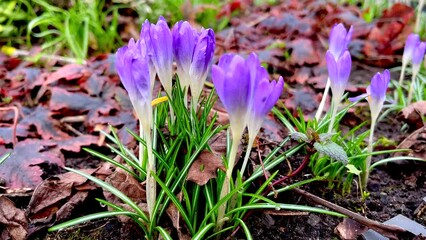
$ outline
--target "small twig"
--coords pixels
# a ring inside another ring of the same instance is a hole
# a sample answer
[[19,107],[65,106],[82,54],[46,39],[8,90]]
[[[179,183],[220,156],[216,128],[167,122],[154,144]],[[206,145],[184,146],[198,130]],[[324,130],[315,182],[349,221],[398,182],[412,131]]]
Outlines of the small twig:
[[393,239],[397,239],[396,234],[407,231],[397,226],[385,224],[372,220],[363,216],[359,214],[337,205],[319,197],[308,192],[294,187],[293,191],[307,198],[317,204],[319,204],[332,210],[341,213],[362,224],[369,228],[374,230],[387,237]]
[[59,120],[62,123],[69,123],[84,122],[86,117],[86,115],[80,115],[78,116],[72,116],[64,117]]
[[17,127],[19,115],[19,111],[18,107],[14,106],[10,106],[12,107],[0,107],[0,111],[4,111],[13,110],[14,112],[13,124],[12,125],[13,131],[12,135],[13,139],[13,145],[14,147],[17,143]]
[[67,129],[68,130],[75,134],[75,135],[79,136],[83,136],[84,134],[79,131],[69,124],[67,123],[63,123],[63,124]]

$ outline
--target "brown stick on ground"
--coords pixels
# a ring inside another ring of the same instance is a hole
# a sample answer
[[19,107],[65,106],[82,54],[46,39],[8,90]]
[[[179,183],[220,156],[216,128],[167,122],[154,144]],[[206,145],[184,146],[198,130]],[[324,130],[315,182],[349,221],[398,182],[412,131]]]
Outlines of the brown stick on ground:
[[18,121],[19,115],[19,111],[18,107],[14,106],[9,106],[11,107],[0,107],[0,111],[5,111],[12,110],[14,111],[14,115],[12,127],[13,131],[12,135],[13,139],[13,146],[15,146],[17,142],[17,136],[16,132]]
[[301,195],[315,203],[319,204],[332,210],[341,213],[375,231],[391,239],[398,239],[397,235],[400,233],[406,232],[406,230],[397,226],[385,224],[369,219],[359,214],[337,205],[319,197],[301,189],[296,188],[292,190]]

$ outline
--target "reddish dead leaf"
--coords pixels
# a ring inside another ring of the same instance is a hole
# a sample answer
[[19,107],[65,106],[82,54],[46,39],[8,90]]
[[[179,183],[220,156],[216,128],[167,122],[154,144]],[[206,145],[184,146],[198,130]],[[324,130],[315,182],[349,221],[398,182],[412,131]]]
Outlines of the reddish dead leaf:
[[[30,114],[25,116],[23,120],[19,122],[20,127],[22,127],[28,131],[33,125],[36,129],[37,133],[41,138],[46,140],[50,139],[54,139],[56,140],[66,138],[70,136],[64,132],[60,130],[59,125],[60,125],[59,121],[51,117],[52,114],[48,108],[39,104]],[[22,137],[27,137],[26,135]]]
[[404,4],[396,3],[389,9],[384,11],[383,15],[377,20],[377,24],[370,32],[368,36],[368,40],[365,44],[364,49],[364,53],[367,57],[368,63],[371,64],[382,67],[386,67],[394,64],[395,60],[393,56],[404,47],[404,43],[409,33],[412,33],[412,28],[409,24],[414,16],[414,9]]
[[82,135],[80,136],[64,139],[61,141],[57,141],[57,148],[58,150],[62,150],[79,153],[80,152],[82,147],[84,146],[88,146],[97,144],[98,140],[99,137],[91,135]]
[[286,98],[283,100],[286,107],[287,108],[293,111],[296,115],[296,110],[300,107],[303,112],[307,115],[314,113],[315,111],[318,107],[321,99],[316,97],[316,94],[311,88],[305,87],[298,89],[293,89],[289,90],[290,96],[291,97]]
[[4,239],[25,240],[27,236],[28,232],[27,233],[28,223],[24,211],[18,208],[16,208],[13,202],[4,196],[0,196],[0,239]]
[[411,130],[415,130],[420,128],[424,126],[423,119],[423,118],[426,114],[426,101],[419,101],[414,103],[413,103],[403,109],[399,118],[409,124]]
[[91,74],[88,68],[83,65],[79,64],[69,64],[60,68],[56,71],[49,75],[44,83],[44,85],[48,85],[61,79],[70,80],[83,78],[81,77],[87,77]]
[[[85,178],[73,172],[68,172],[66,173],[51,177],[42,182],[34,191],[28,206],[28,216],[32,222],[37,221],[50,222],[52,216],[56,216],[54,219],[58,220],[65,219],[72,213],[73,209],[87,198],[89,191],[97,189],[98,187],[91,183]],[[97,169],[85,169],[80,171],[82,171],[88,174],[93,174]]]
[[290,43],[289,46],[292,50],[290,61],[293,65],[297,65],[302,66],[305,64],[311,65],[320,63],[319,62],[319,57],[317,52],[314,47],[312,40],[304,38],[298,38]]
[[359,235],[363,233],[368,230],[368,228],[349,218],[345,218],[342,222],[338,224],[334,231],[338,236],[339,234],[340,239],[344,240],[348,240],[357,239]]
[[56,111],[62,110],[77,113],[84,113],[89,111],[94,112],[99,112],[103,114],[106,114],[116,107],[114,102],[105,100],[100,98],[91,97],[87,94],[70,92],[58,87],[51,88],[52,95],[49,106],[51,110]]
[[[24,188],[26,187],[33,188],[39,184],[42,180],[41,176],[43,173],[43,167],[52,167],[52,165],[58,167],[64,167],[64,162],[62,154],[53,151],[49,151],[49,148],[55,147],[57,145],[55,142],[47,140],[39,140],[27,139],[17,143],[11,155],[2,165],[0,169],[0,177],[6,180],[6,187],[14,189],[19,188]],[[0,153],[1,156],[4,153]]]
[[211,178],[216,178],[218,169],[223,170],[221,171],[226,171],[223,165],[222,159],[218,157],[214,154],[208,151],[203,151],[193,163],[190,168],[188,173],[187,180],[191,181],[201,186],[205,185]]
[[[414,157],[423,158],[421,159],[426,159],[426,127],[422,127],[411,134],[404,140],[399,144],[397,148],[400,149],[410,149],[412,150],[408,155]],[[400,156],[407,155],[407,153],[396,153],[393,155],[398,156]]]

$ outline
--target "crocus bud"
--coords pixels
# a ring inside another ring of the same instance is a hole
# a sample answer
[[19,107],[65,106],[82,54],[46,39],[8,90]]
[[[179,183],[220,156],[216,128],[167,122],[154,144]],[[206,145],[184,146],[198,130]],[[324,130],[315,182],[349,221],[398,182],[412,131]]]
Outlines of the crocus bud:
[[163,17],[159,17],[157,24],[153,24],[146,20],[142,26],[141,37],[146,45],[147,52],[150,56],[158,76],[166,92],[171,96],[172,88],[172,81],[173,73],[172,69],[173,61],[173,56],[172,37],[170,29],[167,24],[167,23]]
[[404,64],[406,65],[410,60],[411,62],[416,47],[420,41],[419,35],[413,33],[408,36],[408,37],[405,44],[404,51],[402,59],[403,63]]
[[370,84],[367,88],[367,94],[368,98],[367,99],[370,107],[371,115],[372,119],[376,120],[383,106],[386,97],[386,93],[390,79],[390,74],[389,70],[385,70],[382,74],[378,72],[373,77]]
[[189,74],[189,70],[191,66],[192,61],[195,47],[197,43],[198,38],[198,34],[187,21],[180,21],[175,24],[172,30],[173,44],[173,51],[177,66],[177,73],[179,77],[179,81],[182,89],[189,87],[190,78]]
[[179,21],[174,27],[172,32],[173,38],[173,50],[177,66],[177,71],[182,89],[190,87],[192,96],[196,105],[200,95],[209,70],[211,66],[212,59],[214,54],[215,42],[215,37],[212,29],[203,29],[198,33],[187,21]]
[[151,120],[148,116],[150,116],[152,95],[151,86],[149,65],[146,59],[141,52],[140,41],[135,42],[132,38],[128,45],[123,47],[119,48],[116,54],[116,65],[117,71],[124,86],[128,93],[133,106],[135,109],[142,124],[148,124],[150,127]]
[[349,30],[348,32],[342,23],[335,25],[332,29],[330,33],[330,37],[329,50],[337,62],[337,60],[348,48],[348,45],[350,41],[352,36],[353,29],[352,25]]
[[416,46],[414,51],[413,53],[412,64],[413,62],[413,67],[416,67],[420,68],[420,64],[422,63],[425,52],[426,42],[419,42]]
[[349,51],[344,51],[342,55],[336,60],[329,49],[326,54],[326,59],[328,70],[331,88],[333,95],[333,103],[338,104],[341,98],[342,97],[348,81],[351,69],[351,57]]
[[197,103],[207,77],[208,72],[211,66],[214,53],[215,45],[215,37],[213,29],[207,29],[201,31],[195,48],[191,65],[189,70],[189,74],[191,78],[190,83],[191,94],[194,99],[194,103]]
[[231,130],[243,133],[242,132],[246,125],[246,114],[249,107],[249,101],[251,84],[250,73],[246,60],[239,55],[231,54],[224,54],[220,59],[218,65],[212,65],[212,78],[218,95],[229,115]]

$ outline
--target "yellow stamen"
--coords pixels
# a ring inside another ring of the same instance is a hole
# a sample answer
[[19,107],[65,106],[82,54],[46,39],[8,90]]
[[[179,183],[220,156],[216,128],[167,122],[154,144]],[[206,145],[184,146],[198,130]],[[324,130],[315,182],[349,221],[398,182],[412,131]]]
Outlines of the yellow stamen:
[[160,103],[164,102],[168,100],[168,97],[166,96],[162,96],[164,97],[155,98],[157,99],[152,100],[151,105],[154,106]]
[[2,46],[1,48],[1,52],[2,52],[7,55],[10,56],[12,56],[16,50],[16,48],[8,46]]

